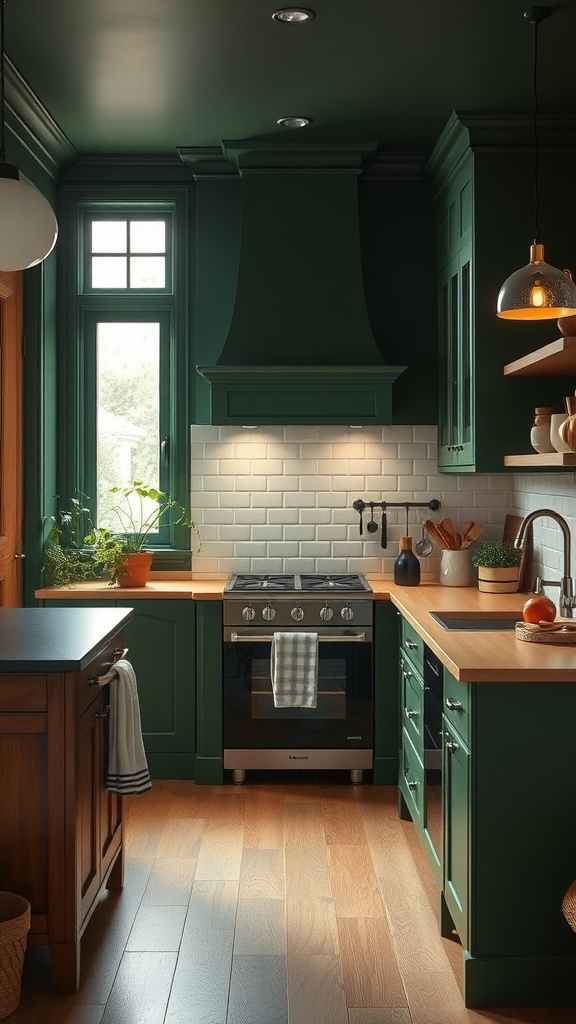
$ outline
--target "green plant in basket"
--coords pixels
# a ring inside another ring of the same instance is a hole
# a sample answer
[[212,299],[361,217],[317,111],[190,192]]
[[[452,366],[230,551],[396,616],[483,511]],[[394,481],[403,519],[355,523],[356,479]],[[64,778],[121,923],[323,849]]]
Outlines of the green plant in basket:
[[478,544],[476,548],[471,552],[471,561],[476,567],[497,568],[503,568],[520,567],[522,559],[522,550],[504,542],[497,542],[485,541]]

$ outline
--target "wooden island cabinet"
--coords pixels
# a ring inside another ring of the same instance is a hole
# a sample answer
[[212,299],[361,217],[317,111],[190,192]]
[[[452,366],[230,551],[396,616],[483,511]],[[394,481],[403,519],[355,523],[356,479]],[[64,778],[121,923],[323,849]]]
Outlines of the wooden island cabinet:
[[122,887],[123,875],[122,797],[105,789],[106,725],[110,700],[110,685],[100,686],[98,680],[123,653],[123,629],[132,617],[132,608],[1,609],[0,613],[0,793],[3,823],[0,832],[0,888],[21,894],[31,902],[30,944],[48,944],[58,991],[77,992],[80,978],[80,941],[103,886]]

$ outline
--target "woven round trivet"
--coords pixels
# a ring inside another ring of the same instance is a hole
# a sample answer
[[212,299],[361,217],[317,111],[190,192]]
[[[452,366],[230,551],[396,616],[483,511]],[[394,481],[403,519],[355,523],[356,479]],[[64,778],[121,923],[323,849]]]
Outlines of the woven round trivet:
[[541,629],[537,624],[529,624],[522,622],[515,623],[515,632],[516,638],[524,641],[558,645],[576,645],[576,630],[551,630]]

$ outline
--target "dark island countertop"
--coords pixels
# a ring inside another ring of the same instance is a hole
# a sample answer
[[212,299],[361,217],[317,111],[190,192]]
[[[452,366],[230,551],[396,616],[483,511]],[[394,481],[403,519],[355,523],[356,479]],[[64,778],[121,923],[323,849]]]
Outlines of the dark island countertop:
[[0,609],[0,672],[78,672],[88,665],[98,652],[133,616],[133,608],[94,608],[80,606],[71,608],[14,608]]

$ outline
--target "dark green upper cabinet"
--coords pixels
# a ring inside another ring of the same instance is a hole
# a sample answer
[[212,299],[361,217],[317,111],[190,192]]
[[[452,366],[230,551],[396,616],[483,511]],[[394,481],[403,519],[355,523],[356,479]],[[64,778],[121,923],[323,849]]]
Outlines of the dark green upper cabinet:
[[[534,227],[534,158],[532,128],[530,120],[453,115],[435,149],[428,168],[435,187],[438,233],[439,319],[439,364],[440,376],[438,465],[443,472],[503,472],[505,453],[530,451],[529,436],[535,405],[547,405],[562,410],[562,382],[554,377],[513,379],[503,377],[504,364],[558,336],[556,322],[520,323],[500,321],[495,313],[498,291],[509,274],[528,262]],[[576,145],[565,141],[573,124],[566,119],[544,119],[539,165],[540,221],[548,261],[562,268],[570,263],[570,233],[566,228],[560,196],[569,194],[576,164]]]

